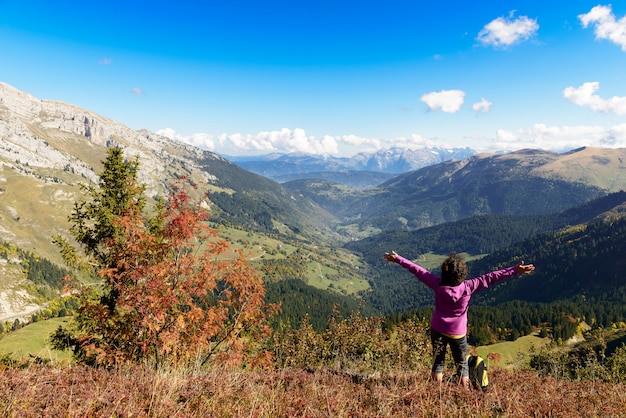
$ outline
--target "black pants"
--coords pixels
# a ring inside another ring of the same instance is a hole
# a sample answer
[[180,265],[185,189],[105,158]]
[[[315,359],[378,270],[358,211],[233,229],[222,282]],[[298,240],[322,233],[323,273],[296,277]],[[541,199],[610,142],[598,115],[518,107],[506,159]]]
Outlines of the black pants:
[[450,345],[452,355],[455,362],[457,375],[461,377],[469,377],[469,372],[467,358],[468,347],[466,334],[460,338],[453,338],[442,334],[432,329],[430,331],[433,350],[433,361],[432,372],[438,374],[442,373],[444,366],[447,346]]

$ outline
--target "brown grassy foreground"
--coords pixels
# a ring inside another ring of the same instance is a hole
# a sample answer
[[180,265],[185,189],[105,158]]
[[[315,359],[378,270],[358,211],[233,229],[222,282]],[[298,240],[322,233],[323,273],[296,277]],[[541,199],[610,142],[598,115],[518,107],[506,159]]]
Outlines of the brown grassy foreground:
[[359,378],[331,371],[267,371],[249,372],[216,370],[188,373],[178,371],[156,372],[148,368],[136,367],[111,371],[78,366],[57,368],[45,366],[31,366],[25,369],[7,368],[0,370],[0,415],[4,417],[463,417],[613,417],[626,416],[626,385],[586,381],[579,382],[540,377],[531,371],[515,372],[495,368],[490,371],[491,387],[486,394],[464,390],[453,384],[438,385],[428,380],[428,369],[421,372],[396,372],[368,378]]

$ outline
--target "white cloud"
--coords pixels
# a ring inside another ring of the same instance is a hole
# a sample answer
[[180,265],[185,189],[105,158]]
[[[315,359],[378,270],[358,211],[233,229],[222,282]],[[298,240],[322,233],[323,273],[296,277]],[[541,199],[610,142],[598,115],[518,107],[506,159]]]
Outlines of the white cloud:
[[531,126],[512,132],[502,129],[498,130],[489,148],[485,148],[484,151],[506,151],[525,148],[553,150],[559,152],[585,146],[611,148],[624,147],[626,143],[626,124],[617,125],[612,127],[585,125],[561,126],[549,126],[540,122]]
[[321,144],[320,142],[321,148],[325,151],[322,153],[326,154],[333,155],[338,155],[339,151],[337,142],[335,138],[329,135],[325,135],[322,139]]
[[[303,129],[283,129],[246,135],[239,133],[221,135],[217,137],[204,133],[198,133],[188,136],[178,134],[171,128],[158,130],[158,134],[224,155],[244,155],[263,154],[272,152],[285,153],[296,153],[316,155],[337,155],[350,156],[363,151],[374,151],[384,148],[399,148],[418,149],[427,147],[450,148],[461,146],[459,144],[439,138],[427,138],[415,133],[410,136],[384,139],[359,137],[355,135],[334,136],[326,134],[320,139],[307,135]],[[464,146],[470,146],[480,152],[494,152],[511,151],[525,148],[550,150],[560,152],[585,146],[611,148],[626,147],[626,123],[612,126],[588,125],[576,125],[552,126],[540,123],[516,130],[498,129],[493,137],[477,136],[466,136]],[[468,138],[473,138],[470,144]]]
[[496,133],[497,140],[501,142],[508,143],[513,143],[518,141],[518,140],[517,136],[513,133],[502,129],[498,129]]
[[472,109],[476,112],[482,113],[486,113],[489,112],[491,107],[493,103],[489,101],[484,98],[482,98],[480,102],[475,103],[472,105]]
[[514,12],[510,12],[509,18],[499,17],[485,25],[478,35],[477,40],[484,45],[496,47],[507,47],[528,39],[534,35],[538,31],[539,27],[537,21],[526,16],[521,16],[517,19],[513,19]]
[[279,131],[270,131],[244,135],[240,133],[222,134],[215,138],[211,134],[199,133],[188,136],[179,135],[173,130],[168,128],[159,130],[158,134],[165,136],[209,150],[229,155],[235,155],[247,153],[267,153],[271,152],[292,153],[300,153],[320,155],[339,155],[338,142],[344,139],[326,135],[320,140],[306,134],[304,130],[299,128],[292,130],[284,128]]
[[440,109],[444,112],[449,113],[454,113],[459,111],[464,102],[465,91],[459,90],[443,90],[438,92],[431,92],[423,95],[420,100],[428,106],[430,110],[436,110]]
[[200,148],[211,150],[215,149],[215,143],[212,135],[204,133],[196,133],[186,138],[187,142],[191,144]]
[[626,144],[626,123],[624,124],[616,125],[612,127],[608,130],[608,134],[604,143],[608,146],[621,146],[621,144]]
[[156,133],[159,135],[178,140],[178,141],[190,144],[203,149],[211,150],[215,150],[215,143],[212,135],[204,133],[196,133],[189,136],[184,136],[177,133],[173,129],[169,128],[165,128],[157,131]]
[[333,138],[324,138],[320,142],[313,136],[308,136],[303,129],[297,128],[293,130],[284,128],[279,131],[261,132],[257,134],[244,136],[243,148],[240,141],[239,143],[242,150],[249,149],[264,151],[279,151],[289,153],[324,154],[334,154],[338,153],[337,145]]
[[374,148],[381,148],[381,140],[374,138],[365,138],[354,135],[343,135],[341,136],[333,137],[340,142],[352,146],[360,147],[361,146],[370,146]]
[[592,110],[607,113],[614,113],[619,115],[626,114],[626,97],[621,97],[615,96],[608,99],[604,99],[598,95],[594,94],[599,88],[599,82],[587,82],[576,88],[571,86],[564,89],[563,93],[563,97],[571,102],[580,106],[586,106],[591,108]]
[[586,28],[590,25],[595,25],[594,34],[595,32],[596,39],[603,39],[608,40],[621,47],[622,51],[626,51],[626,15],[619,20],[616,20],[615,15],[613,14],[611,6],[605,6],[599,5],[592,8],[590,12],[578,16],[584,28]]
[[606,136],[607,131],[604,127],[600,126],[576,125],[578,126],[549,126],[539,123],[527,128],[520,130],[523,135],[534,138],[535,140],[540,142],[554,138],[586,138],[587,140],[597,142]]
[[132,88],[131,92],[136,95],[143,95],[143,93],[144,93],[142,89],[138,87],[133,87],[135,88]]
[[177,135],[175,130],[171,128],[165,128],[158,130],[155,132],[159,135],[174,139],[176,139],[176,135]]
[[110,58],[101,58],[98,63],[101,65],[111,65],[112,63],[112,59]]
[[453,145],[444,143],[438,139],[429,139],[425,138],[421,135],[417,134],[413,134],[409,137],[400,137],[385,141],[389,144],[387,146],[390,148],[394,147],[397,148],[416,149],[432,147],[445,148],[449,148],[454,147]]

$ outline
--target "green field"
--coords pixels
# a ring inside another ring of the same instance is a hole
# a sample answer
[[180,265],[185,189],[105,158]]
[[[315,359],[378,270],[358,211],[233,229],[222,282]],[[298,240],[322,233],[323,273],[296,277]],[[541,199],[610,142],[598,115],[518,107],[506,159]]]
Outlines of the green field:
[[[492,344],[492,345],[477,347],[478,354],[485,359],[487,365],[510,369],[519,368],[528,368],[530,360],[530,355],[533,350],[537,351],[542,347],[550,343],[550,338],[540,338],[538,335],[534,334],[519,338],[515,341],[509,341]],[[490,360],[488,358],[489,353],[495,353],[500,355],[500,360],[496,363],[489,364]]]
[[[325,266],[316,261],[312,261],[309,266],[306,276],[306,283],[319,289],[325,290],[329,290],[349,295],[355,295],[362,291],[368,290],[370,286],[367,280],[360,278],[357,273],[350,277],[345,277],[339,278],[341,273],[329,266]],[[353,267],[357,269],[358,265]]]
[[33,356],[46,360],[63,362],[64,361],[69,361],[72,355],[68,352],[63,352],[52,349],[48,341],[49,337],[59,325],[66,324],[69,318],[54,318],[49,320],[36,322],[28,325],[16,331],[9,333],[0,339],[0,355],[5,355],[9,354],[15,359],[27,359]]

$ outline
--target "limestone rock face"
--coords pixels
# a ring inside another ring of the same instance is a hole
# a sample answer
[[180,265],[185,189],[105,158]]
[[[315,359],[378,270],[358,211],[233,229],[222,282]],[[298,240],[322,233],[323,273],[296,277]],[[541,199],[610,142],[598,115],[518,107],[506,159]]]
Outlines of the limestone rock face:
[[0,161],[17,171],[27,174],[35,168],[70,171],[92,181],[99,170],[98,164],[106,154],[103,149],[107,147],[118,146],[124,148],[126,156],[130,158],[139,157],[141,163],[139,177],[141,182],[147,184],[149,192],[156,192],[166,186],[163,182],[170,177],[168,173],[179,171],[180,167],[185,167],[185,172],[194,172],[208,182],[215,177],[198,169],[196,161],[202,158],[222,158],[213,154],[145,130],[136,131],[112,120],[76,106],[56,101],[40,100],[28,93],[19,90],[5,83],[0,82]]

